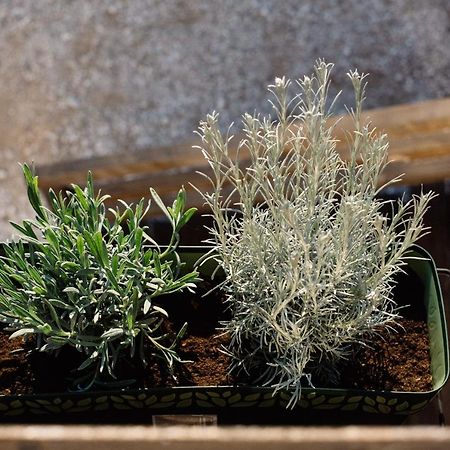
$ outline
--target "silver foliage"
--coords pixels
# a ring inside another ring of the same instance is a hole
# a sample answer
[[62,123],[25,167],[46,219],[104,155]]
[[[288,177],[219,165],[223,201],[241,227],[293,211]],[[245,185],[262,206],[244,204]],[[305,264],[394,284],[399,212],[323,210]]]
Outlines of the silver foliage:
[[380,175],[387,164],[388,141],[386,135],[377,133],[361,120],[361,106],[364,99],[365,77],[356,71],[348,73],[355,92],[354,131],[348,134],[349,157],[345,162],[337,152],[332,130],[327,124],[331,107],[327,102],[331,65],[319,60],[312,76],[297,81],[298,94],[290,95],[291,81],[281,78],[270,87],[276,119],[246,114],[243,118],[243,137],[239,143],[237,152],[232,150],[232,137],[220,132],[217,113],[212,113],[200,124],[201,148],[212,170],[212,192],[202,194],[215,220],[211,240],[226,277],[223,287],[227,292],[233,318],[223,326],[231,336],[230,352],[234,357],[233,369],[241,369],[252,375],[259,371],[256,382],[272,386],[277,390],[288,388],[292,390],[291,407],[299,398],[302,387],[320,367],[334,366],[334,362],[346,356],[348,344],[361,341],[378,327],[392,323],[399,315],[392,297],[394,275],[401,271],[409,248],[424,232],[423,217],[433,193],[423,194],[399,205],[391,221],[381,212],[386,203],[378,199]]

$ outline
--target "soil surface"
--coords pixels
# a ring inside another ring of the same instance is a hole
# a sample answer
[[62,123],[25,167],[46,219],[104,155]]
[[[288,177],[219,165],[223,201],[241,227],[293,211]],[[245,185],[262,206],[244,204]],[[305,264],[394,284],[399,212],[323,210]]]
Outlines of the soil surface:
[[432,377],[430,371],[430,359],[429,354],[428,331],[425,323],[417,320],[401,319],[389,334],[385,332],[376,337],[369,343],[370,347],[355,346],[352,361],[345,364],[341,374],[343,387],[379,390],[416,391],[427,391],[432,389]]
[[[425,311],[421,303],[423,287],[417,277],[405,284],[400,283],[396,289],[395,298],[399,305],[410,305],[402,310],[403,317],[393,329],[383,329],[365,346],[354,346],[352,350],[354,356],[342,364],[341,371],[342,377],[340,386],[351,388],[414,391],[426,391],[432,388],[430,364],[428,332],[425,320]],[[230,339],[217,331],[218,323],[226,317],[221,294],[218,290],[203,298],[197,293],[209,291],[212,286],[206,283],[198,287],[196,295],[175,295],[162,299],[161,303],[168,312],[173,322],[168,327],[168,331],[179,329],[185,320],[190,321],[188,331],[181,341],[179,351],[184,360],[191,361],[178,368],[174,379],[155,360],[143,370],[136,361],[126,360],[118,370],[120,377],[137,379],[135,387],[187,385],[209,386],[234,384],[240,382],[227,374],[231,358],[222,351]],[[76,350],[68,348],[56,356],[33,351],[34,343],[20,338],[9,340],[7,333],[0,331],[0,393],[9,395],[45,392],[60,392],[70,388],[71,370],[79,365],[83,359]]]

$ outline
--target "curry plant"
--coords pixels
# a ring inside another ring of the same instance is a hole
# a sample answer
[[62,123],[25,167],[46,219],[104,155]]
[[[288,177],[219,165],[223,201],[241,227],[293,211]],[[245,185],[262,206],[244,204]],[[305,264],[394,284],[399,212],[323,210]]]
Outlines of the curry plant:
[[185,325],[176,336],[169,335],[163,325],[168,316],[159,297],[184,289],[192,290],[199,276],[196,271],[182,273],[182,264],[177,254],[180,230],[195,212],[194,207],[185,211],[185,191],[180,189],[172,207],[166,207],[156,192],[151,188],[151,197],[169,219],[172,229],[172,237],[168,246],[161,250],[141,222],[148,209],[143,199],[133,207],[120,200],[121,208],[109,209],[111,220],[107,217],[106,201],[109,196],[95,193],[92,174],[88,174],[86,189],[75,185],[65,195],[49,190],[50,208],[43,205],[38,188],[38,179],[27,165],[23,166],[29,201],[36,214],[35,220],[26,220],[21,224],[12,224],[22,235],[19,241],[3,245],[4,256],[0,259],[0,318],[13,332],[12,337],[35,335],[38,349],[49,352],[57,351],[64,346],[73,346],[86,356],[79,368],[78,388],[88,388],[94,383],[114,378],[116,364],[123,356],[137,357],[145,364],[149,355],[144,349],[150,348],[152,357],[161,358],[170,372],[181,359],[176,348],[178,341],[185,331]]
[[220,131],[217,113],[210,114],[200,125],[201,148],[211,168],[212,192],[202,194],[214,217],[211,242],[227,278],[224,282],[232,317],[223,327],[231,336],[230,352],[234,357],[233,369],[241,369],[254,376],[254,381],[280,389],[291,388],[291,406],[299,399],[302,385],[312,384],[320,370],[327,366],[327,374],[337,380],[336,361],[349,355],[349,344],[367,341],[377,328],[392,323],[398,316],[398,309],[392,297],[395,275],[403,269],[410,246],[425,232],[423,217],[433,193],[423,194],[399,205],[391,220],[383,214],[387,202],[376,199],[380,189],[399,180],[394,178],[380,187],[381,175],[387,164],[388,141],[386,135],[378,133],[361,119],[361,109],[365,88],[364,76],[355,71],[348,74],[355,90],[356,106],[351,112],[354,120],[354,131],[348,134],[348,160],[343,160],[338,153],[329,120],[330,108],[327,98],[331,65],[319,60],[312,76],[298,80],[298,93],[291,94],[291,81],[279,77],[271,87],[276,118],[245,114],[243,118],[243,138],[233,147],[233,137]]

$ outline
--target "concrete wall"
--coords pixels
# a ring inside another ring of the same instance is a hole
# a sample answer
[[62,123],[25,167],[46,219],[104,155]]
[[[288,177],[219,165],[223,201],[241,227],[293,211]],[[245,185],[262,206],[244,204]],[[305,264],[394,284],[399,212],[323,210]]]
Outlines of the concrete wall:
[[[257,109],[267,113],[266,87],[275,76],[284,75],[295,78],[309,72],[315,59],[321,57],[336,63],[333,85],[337,89],[347,87],[345,72],[352,67],[370,73],[368,107],[450,96],[450,3],[446,0],[284,0],[146,0],[3,0],[0,6],[0,239],[11,235],[7,220],[17,220],[30,215],[17,162],[34,160],[38,164],[83,157],[136,151],[155,145],[170,144],[190,136],[202,116],[213,109],[221,111],[224,123],[238,119],[244,111]],[[348,89],[344,101],[352,102]]]

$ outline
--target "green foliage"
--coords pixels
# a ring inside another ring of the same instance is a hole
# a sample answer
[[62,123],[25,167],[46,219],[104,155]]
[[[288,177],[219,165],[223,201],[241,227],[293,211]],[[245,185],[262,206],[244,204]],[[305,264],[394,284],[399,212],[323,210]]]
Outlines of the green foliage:
[[14,332],[11,337],[35,334],[40,351],[57,351],[65,345],[73,346],[87,356],[80,368],[79,388],[87,388],[100,380],[115,378],[114,370],[117,363],[124,355],[137,356],[144,365],[147,361],[144,346],[152,349],[153,355],[162,359],[170,371],[180,358],[175,347],[185,328],[180,329],[176,337],[168,335],[163,326],[168,314],[161,306],[163,299],[155,303],[158,297],[184,289],[192,290],[198,278],[198,272],[181,273],[182,265],[176,251],[179,240],[179,231],[195,212],[194,207],[185,211],[185,192],[181,189],[171,207],[166,207],[155,191],[151,190],[153,200],[169,219],[172,229],[170,244],[162,250],[147,233],[147,227],[140,225],[150,205],[145,207],[143,198],[134,208],[121,201],[123,208],[110,209],[113,220],[107,219],[105,201],[109,197],[95,194],[92,176],[89,172],[85,190],[74,184],[66,197],[49,190],[50,209],[43,205],[38,188],[38,179],[25,164],[23,168],[30,203],[36,213],[35,221],[26,220],[21,224],[11,224],[23,235],[19,241],[3,245],[4,256],[0,259],[0,319]]
[[376,198],[380,188],[380,176],[387,163],[387,138],[361,122],[361,106],[364,96],[364,75],[349,73],[355,91],[356,107],[353,113],[355,130],[348,135],[349,160],[340,159],[332,133],[326,122],[330,115],[327,100],[331,65],[319,61],[313,76],[298,81],[299,93],[290,96],[290,81],[278,78],[270,89],[275,99],[272,104],[276,112],[276,120],[245,114],[243,120],[243,137],[238,146],[238,153],[251,162],[242,165],[228,144],[233,138],[220,132],[217,113],[210,114],[199,128],[203,143],[201,148],[212,169],[212,193],[202,194],[215,219],[211,240],[226,275],[224,287],[228,293],[232,319],[224,325],[231,337],[230,351],[235,357],[234,368],[261,376],[256,381],[277,389],[292,388],[291,406],[299,399],[302,382],[311,381],[321,368],[329,367],[328,376],[338,377],[334,370],[336,361],[348,355],[349,344],[364,340],[380,326],[390,324],[399,315],[391,295],[395,274],[402,270],[409,248],[424,232],[423,217],[433,193],[422,195],[399,206],[391,221],[381,212],[387,203]]

